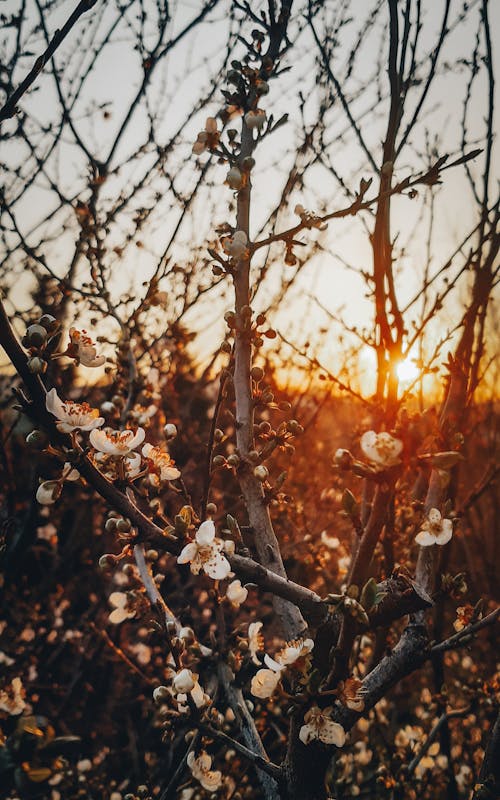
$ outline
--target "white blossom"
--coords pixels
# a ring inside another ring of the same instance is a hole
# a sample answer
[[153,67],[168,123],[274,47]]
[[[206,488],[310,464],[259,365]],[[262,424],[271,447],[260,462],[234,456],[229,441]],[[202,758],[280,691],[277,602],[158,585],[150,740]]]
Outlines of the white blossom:
[[346,739],[346,734],[344,728],[338,723],[334,722],[331,718],[332,708],[321,709],[316,706],[312,706],[306,713],[304,717],[304,723],[299,732],[299,737],[302,742],[307,745],[314,740],[318,740],[326,744],[332,744],[338,747],[342,747]]
[[252,694],[257,697],[263,699],[269,698],[275,690],[281,678],[281,672],[268,668],[262,668],[264,669],[259,669],[252,679],[250,689]]
[[127,594],[122,592],[113,592],[109,597],[109,602],[115,608],[109,615],[109,621],[114,624],[119,624],[125,620],[135,616],[135,610],[130,607]]
[[157,405],[151,404],[146,407],[137,404],[129,413],[130,419],[138,426],[148,426],[150,420],[154,417],[158,410]]
[[323,530],[321,534],[321,540],[324,545],[330,549],[336,549],[340,546],[340,541],[337,537],[329,535],[326,530]]
[[429,512],[426,519],[422,524],[421,529],[414,539],[421,546],[443,545],[451,540],[453,531],[453,524],[451,519],[443,519],[439,510],[433,507]]
[[142,454],[148,461],[149,477],[150,481],[154,486],[174,480],[180,477],[181,473],[175,466],[168,452],[161,449],[161,447],[156,447],[149,443],[145,443],[142,449]]
[[215,526],[213,520],[207,520],[202,523],[195,536],[195,541],[191,542],[184,547],[177,559],[178,564],[190,563],[191,573],[198,575],[202,569],[210,577],[216,580],[222,580],[228,577],[231,571],[230,564],[222,553],[223,542],[215,536]]
[[257,665],[261,665],[261,661],[257,658],[257,653],[263,649],[264,645],[264,639],[261,630],[264,624],[260,621],[249,623],[248,635],[249,650],[253,663]]
[[16,716],[22,712],[26,706],[26,704],[23,698],[24,692],[21,677],[15,677],[5,689],[0,690],[0,711],[3,711],[12,716]]
[[145,433],[144,428],[138,427],[135,433],[131,430],[127,429],[122,431],[114,431],[110,429],[92,431],[89,438],[92,445],[97,451],[114,456],[127,456],[144,441]]
[[92,431],[102,426],[105,419],[99,416],[99,411],[86,403],[78,403],[71,401],[62,401],[58,396],[55,388],[53,388],[46,394],[46,407],[48,412],[54,415],[57,419],[56,426],[58,430],[64,433],[70,433],[77,430],[86,431]]
[[276,671],[280,671],[293,664],[301,658],[303,658],[311,652],[314,646],[313,639],[299,639],[289,642],[276,654],[274,659],[266,654],[264,657],[264,661],[269,668]]
[[98,367],[103,365],[105,361],[105,355],[97,355],[97,351],[94,343],[85,330],[80,331],[74,328],[69,329],[70,342],[65,354],[72,358],[75,358],[82,365],[88,367]]
[[365,455],[373,464],[382,469],[393,466],[401,462],[399,457],[403,448],[402,441],[393,437],[387,432],[376,433],[373,431],[368,431],[363,434],[360,442],[362,451]]
[[[93,458],[100,471],[110,480],[115,480],[121,477],[120,471],[117,464],[116,457],[112,455],[99,452],[95,452]],[[121,465],[125,478],[131,480],[135,478],[141,471],[141,455],[136,452],[132,452],[120,459]]]
[[241,581],[237,579],[231,582],[228,586],[226,590],[226,596],[229,601],[233,607],[238,608],[241,604],[245,602],[248,596],[248,590],[242,586]]
[[201,785],[206,791],[211,792],[217,791],[222,785],[222,773],[217,770],[211,770],[212,762],[212,758],[205,751],[201,751],[197,757],[192,750],[188,755],[187,760],[187,764],[193,776]]
[[191,670],[185,668],[177,672],[173,680],[173,688],[176,693],[182,693],[186,694],[192,691],[195,686],[196,680]]

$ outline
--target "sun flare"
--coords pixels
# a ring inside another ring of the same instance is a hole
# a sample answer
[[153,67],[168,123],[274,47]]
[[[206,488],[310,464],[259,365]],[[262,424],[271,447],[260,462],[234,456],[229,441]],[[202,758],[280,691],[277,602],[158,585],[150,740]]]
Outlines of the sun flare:
[[419,370],[413,359],[407,358],[400,363],[397,367],[397,373],[399,380],[403,383],[411,383],[419,377]]

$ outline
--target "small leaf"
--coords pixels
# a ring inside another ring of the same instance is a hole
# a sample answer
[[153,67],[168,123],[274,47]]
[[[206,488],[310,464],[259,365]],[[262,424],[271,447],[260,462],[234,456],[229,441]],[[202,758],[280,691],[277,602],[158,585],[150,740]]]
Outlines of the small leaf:
[[343,494],[342,501],[342,505],[344,510],[351,518],[358,515],[358,505],[356,500],[353,494],[349,489],[345,489]]
[[374,578],[372,576],[366,583],[363,587],[361,594],[360,601],[361,604],[366,611],[368,611],[373,608],[376,604],[378,591],[377,584]]

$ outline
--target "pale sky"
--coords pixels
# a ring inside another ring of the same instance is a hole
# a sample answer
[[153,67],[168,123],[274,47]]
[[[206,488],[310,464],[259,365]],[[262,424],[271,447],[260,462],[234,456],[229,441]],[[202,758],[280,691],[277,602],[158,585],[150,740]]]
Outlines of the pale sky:
[[[307,335],[308,320],[313,327],[327,319],[304,300],[313,293],[335,314],[340,310],[348,325],[367,326],[372,311],[358,272],[371,269],[371,253],[366,229],[359,220],[350,219],[332,223],[320,238],[326,251],[312,258],[305,267],[276,322],[300,343]],[[271,85],[271,90],[262,103],[268,114],[289,113],[290,122],[273,135],[257,150],[252,218],[255,232],[279,198],[299,131],[299,89],[305,97],[304,116],[309,125],[317,116],[319,94],[314,82],[314,44],[308,30],[300,35],[284,64],[292,70]],[[224,3],[209,18],[209,22],[190,33],[156,71],[147,100],[153,110],[162,109],[156,137],[166,143],[209,84],[209,76],[220,69],[228,30],[230,3]],[[89,79],[74,117],[77,130],[90,151],[102,161],[141,79],[141,54],[132,50],[126,28],[106,50]],[[426,134],[432,142],[438,136],[438,152],[459,154],[460,122],[467,73],[466,69],[443,70],[429,94],[422,119],[410,146],[398,162],[397,180],[421,168]],[[431,272],[444,262],[475,221],[476,210],[462,167],[445,173],[446,179],[438,193],[431,251]],[[394,199],[393,232],[398,234],[397,247],[404,249],[397,260],[398,284],[402,306],[414,294],[425,266],[427,227],[420,200]],[[116,292],[147,279],[179,217],[179,203],[168,193],[166,182],[158,177],[157,190],[163,195],[145,233],[146,246],[127,254],[112,282]],[[361,115],[374,101],[376,88],[372,77],[382,47],[384,60],[387,46],[378,29],[361,41],[356,68],[344,87],[349,94],[371,80],[374,89],[362,92],[352,106],[365,139],[379,164],[387,103],[382,99],[372,114]],[[235,219],[226,209],[232,193],[223,184],[226,168],[218,165],[210,175],[210,185],[193,206],[194,226],[187,226],[173,255],[181,261],[193,243],[202,247],[213,233],[214,226]],[[313,211],[331,211],[346,205],[345,195],[325,169],[317,166],[306,174],[304,188],[293,193],[290,209],[298,202]],[[71,196],[88,197],[82,178],[82,155],[66,132],[64,142],[47,166],[48,174]],[[349,188],[356,188],[360,177],[371,178],[373,173],[354,138],[348,133],[343,141],[326,148],[325,155]],[[208,113],[204,109],[183,131],[169,166],[179,191],[186,191],[199,177],[199,167],[189,150]],[[16,216],[24,233],[33,229],[56,201],[46,179],[40,178],[16,207]],[[53,79],[47,66],[38,86],[21,104],[41,123],[54,121],[59,112]],[[479,3],[472,3],[471,21],[457,25],[444,46],[440,64],[451,64],[470,55],[474,42]],[[209,355],[220,339],[222,326],[210,323],[220,317],[213,295],[188,320],[203,333],[198,352]],[[354,0],[348,5],[352,22],[342,29],[334,62],[343,76],[345,60],[367,10],[366,0]],[[63,276],[73,249],[74,231],[40,247],[56,273]],[[144,140],[146,119],[144,104],[135,114],[112,163],[122,161]],[[122,188],[137,179],[153,157],[147,153],[107,183],[102,194],[111,204]],[[55,56],[58,67],[72,54],[69,70],[80,70],[98,33],[90,31],[75,55],[75,31]],[[481,76],[474,89],[469,124],[470,139],[484,136],[485,83]],[[431,49],[444,2],[423,2],[425,14],[421,40],[421,55]],[[199,0],[171,4],[173,23],[166,39],[173,37],[201,8]],[[348,128],[345,114],[337,101],[326,116],[326,145]],[[263,307],[286,273],[278,263],[270,272],[269,281],[257,297]],[[23,163],[24,149],[16,142],[4,145],[1,160],[12,166]],[[15,77],[20,80],[44,44],[38,35],[25,45],[30,52]],[[66,1],[48,18],[52,30],[62,24],[76,3]],[[115,5],[98,2],[92,15],[102,14],[99,31],[111,20]],[[38,246],[42,233],[54,234],[59,227],[61,218],[30,235],[30,245]],[[500,30],[500,3],[490,3],[491,32]],[[457,302],[444,309],[441,330],[456,319]],[[98,111],[85,120],[84,110],[106,103],[111,115],[107,121]],[[463,3],[453,0],[449,24],[454,25]],[[111,234],[112,244],[117,243],[128,225],[125,220]],[[328,345],[324,357],[336,368],[335,345]],[[18,2],[3,0],[1,11],[6,14],[17,9]],[[291,210],[280,219],[284,227],[297,222]],[[221,107],[220,94],[207,110],[214,115]],[[16,274],[17,297],[22,299],[24,282]],[[216,205],[215,217],[207,218],[208,202]],[[385,3],[379,20],[385,26],[388,12]],[[35,18],[35,3],[28,1],[29,14]],[[156,34],[152,17],[151,22],[150,42]],[[154,9],[153,0],[146,0],[144,7]],[[92,23],[88,14],[80,30]],[[471,171],[482,168],[480,158]],[[156,189],[151,185],[146,203]],[[281,263],[282,249],[275,249]]]

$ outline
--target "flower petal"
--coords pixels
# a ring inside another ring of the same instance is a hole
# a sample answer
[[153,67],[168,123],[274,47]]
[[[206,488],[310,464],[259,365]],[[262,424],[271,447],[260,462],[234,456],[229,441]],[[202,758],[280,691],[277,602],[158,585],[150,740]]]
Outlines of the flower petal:
[[185,545],[177,559],[177,563],[181,564],[185,564],[191,562],[195,558],[197,554],[198,548],[195,542],[188,543],[190,544]]
[[415,541],[421,546],[433,546],[436,542],[436,537],[432,535],[427,531],[422,530],[415,536]]
[[205,520],[200,526],[196,534],[196,540],[198,544],[203,545],[208,545],[212,543],[215,537],[215,525],[212,519],[208,520]]

